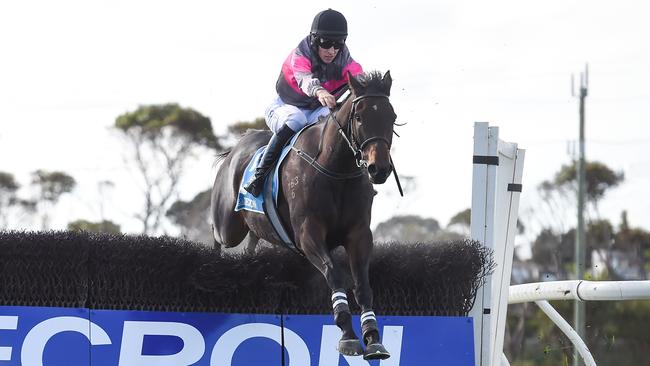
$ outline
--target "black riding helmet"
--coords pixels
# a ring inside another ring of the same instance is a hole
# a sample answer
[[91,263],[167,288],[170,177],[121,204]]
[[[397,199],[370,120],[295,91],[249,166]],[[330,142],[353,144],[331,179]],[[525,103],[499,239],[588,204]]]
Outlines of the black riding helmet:
[[345,41],[348,34],[347,31],[347,22],[343,14],[330,8],[320,12],[314,18],[311,29],[311,33],[312,37],[320,37],[336,41]]

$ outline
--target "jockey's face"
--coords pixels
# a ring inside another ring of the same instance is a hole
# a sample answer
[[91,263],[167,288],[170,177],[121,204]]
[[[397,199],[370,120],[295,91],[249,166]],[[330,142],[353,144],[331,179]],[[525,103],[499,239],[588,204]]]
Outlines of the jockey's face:
[[326,64],[328,64],[332,62],[338,53],[340,49],[336,49],[334,46],[330,46],[332,47],[326,49],[320,46],[318,48],[318,54],[321,60]]

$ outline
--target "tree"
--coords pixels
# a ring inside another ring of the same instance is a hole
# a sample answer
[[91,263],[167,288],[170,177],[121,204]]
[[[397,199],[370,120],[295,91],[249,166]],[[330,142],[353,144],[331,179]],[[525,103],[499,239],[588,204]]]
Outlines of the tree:
[[[181,235],[191,240],[207,244],[212,246],[213,238],[212,229],[210,223],[210,210],[211,187],[197,194],[194,198],[189,201],[178,200],[171,205],[167,210],[165,214],[170,221],[179,227],[181,231]],[[238,121],[228,126],[226,135],[222,139],[224,145],[229,146],[235,144],[238,139],[249,130],[253,129],[260,130],[268,130],[264,117],[259,117],[251,121]]]
[[[607,220],[599,218],[598,203],[604,198],[608,191],[623,182],[624,176],[599,163],[590,163],[586,165],[587,199],[590,216],[586,226],[587,250],[587,262],[593,258],[606,266],[606,271],[596,271],[591,275],[597,280],[646,279],[650,257],[650,233],[642,229],[630,227],[626,212],[622,213],[620,226],[616,228]],[[647,358],[647,349],[650,343],[647,328],[649,306],[647,301],[624,301],[620,302],[587,302],[587,342],[595,358],[604,364],[631,365],[643,364]],[[569,211],[574,215],[576,204],[576,171],[574,166],[563,166],[553,178],[543,183],[539,190],[551,199],[545,202],[550,216],[554,216],[561,225],[544,227],[534,241],[532,249],[534,262],[549,272],[555,272],[559,279],[566,279],[572,271],[574,252],[575,228],[567,226],[568,216],[561,215]],[[512,365],[556,365],[571,363],[572,349],[567,340],[544,314],[534,306],[523,309],[511,306],[508,315],[508,334],[504,347]],[[567,321],[572,318],[572,302],[559,302],[553,305]],[[522,322],[521,311],[527,314]],[[523,324],[524,337],[520,332]]]
[[566,279],[568,272],[567,265],[570,265],[574,255],[573,251],[572,240],[574,236],[574,230],[563,234],[557,234],[552,230],[547,228],[542,230],[532,244],[532,257],[535,263],[539,265],[542,272],[548,275],[553,275],[560,279]]
[[472,209],[468,208],[464,210],[459,212],[452,217],[449,222],[448,227],[450,226],[460,224],[458,225],[463,225],[469,228],[471,221],[471,210]]
[[650,232],[644,230],[640,228],[634,228],[630,227],[627,217],[627,212],[624,211],[621,215],[621,222],[617,232],[613,234],[612,250],[617,254],[624,254],[629,265],[635,269],[630,272],[636,272],[637,279],[643,279],[647,278],[647,274],[650,270]]
[[[471,222],[471,208],[468,208],[459,212],[452,217],[449,222],[447,226],[447,230],[452,230],[456,229],[462,234],[469,237],[470,236]],[[525,228],[521,220],[517,220],[517,229],[520,234],[524,232]]]
[[92,222],[85,220],[81,219],[68,223],[67,229],[73,231],[83,231],[99,233],[107,233],[120,234],[120,226],[108,220],[104,220],[100,222]]
[[211,188],[198,194],[190,201],[184,201],[180,200],[171,205],[166,215],[170,220],[181,228],[181,234],[190,240],[196,241],[211,245],[213,241],[212,230],[210,224]]
[[225,138],[228,142],[228,146],[233,146],[242,135],[246,133],[246,131],[253,129],[260,130],[268,130],[264,117],[258,117],[251,121],[238,121],[228,126],[228,133]]
[[36,190],[36,209],[41,212],[42,220],[42,230],[49,229],[50,211],[58,202],[61,196],[64,194],[72,192],[76,185],[75,179],[71,176],[63,172],[57,171],[53,171],[37,170],[32,173],[32,185]]
[[131,151],[130,159],[126,159],[129,166],[134,166],[141,179],[141,187],[144,198],[144,204],[141,212],[135,216],[142,222],[143,227],[142,232],[146,234],[160,232],[163,217],[171,204],[171,200],[176,194],[187,164],[195,155],[197,149],[221,150],[222,146],[213,132],[212,125],[209,118],[190,108],[183,108],[176,104],[143,105],[134,111],[118,116],[114,126],[120,131]]
[[20,188],[20,184],[15,179],[12,173],[0,172],[0,229],[8,229],[12,222],[22,222],[22,221],[32,217],[36,212],[36,201],[27,199],[20,198],[17,193]]
[[8,224],[8,216],[9,208],[15,205],[17,200],[16,193],[20,186],[15,180],[13,175],[9,173],[4,172],[0,172],[0,228],[6,228]]
[[[593,211],[592,215],[595,219],[599,216],[598,211],[598,203],[604,196],[607,191],[617,186],[624,181],[624,174],[621,172],[615,172],[604,164],[599,162],[587,162],[585,167],[586,195],[586,202],[591,204]],[[556,194],[562,199],[568,200],[568,203],[574,207],[577,199],[578,184],[577,179],[577,163],[575,161],[568,165],[563,165],[551,181],[543,181],[539,188],[543,192],[547,198],[551,195]]]
[[[577,204],[577,161],[567,165],[563,165],[552,179],[542,182],[538,188],[544,203],[540,208],[546,212],[536,214],[538,218],[550,220],[540,225],[542,229],[538,237],[534,239],[532,251],[534,260],[548,270],[555,273],[561,280],[566,278],[568,267],[573,259],[575,229],[567,226],[569,215],[574,215]],[[591,254],[595,249],[604,261],[612,259],[604,257],[600,250],[608,247],[613,232],[610,224],[605,220],[599,220],[598,203],[605,195],[607,191],[619,185],[624,179],[624,174],[615,172],[600,162],[587,162],[586,167],[586,194],[587,202],[591,208],[587,223],[587,262],[591,261]]]
[[384,222],[378,224],[373,233],[374,240],[381,242],[388,242],[392,241],[403,242],[427,242],[463,239],[462,235],[452,232],[441,230],[438,221],[432,218],[424,218],[414,215],[406,215],[404,216],[395,216]]
[[228,127],[229,133],[233,135],[241,135],[245,133],[248,129],[268,130],[269,129],[265,121],[265,117],[258,117],[251,121],[238,121]]

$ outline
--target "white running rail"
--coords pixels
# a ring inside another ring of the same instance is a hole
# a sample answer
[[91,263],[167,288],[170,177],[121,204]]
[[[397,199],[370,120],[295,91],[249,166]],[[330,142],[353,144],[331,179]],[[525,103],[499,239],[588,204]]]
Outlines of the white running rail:
[[525,302],[531,302],[541,300],[571,300],[594,301],[637,300],[650,300],[650,281],[598,281],[571,280],[567,281],[559,281],[532,283],[509,286],[509,304],[513,304]]
[[[594,358],[583,340],[571,326],[548,302],[552,300],[606,301],[637,300],[650,300],[650,281],[598,281],[571,280],[567,281],[559,281],[532,283],[510,286],[509,291],[509,304],[528,302],[535,302],[540,308],[562,331],[569,339],[577,350],[587,366],[596,366]],[[502,361],[502,366],[509,365],[504,354]]]

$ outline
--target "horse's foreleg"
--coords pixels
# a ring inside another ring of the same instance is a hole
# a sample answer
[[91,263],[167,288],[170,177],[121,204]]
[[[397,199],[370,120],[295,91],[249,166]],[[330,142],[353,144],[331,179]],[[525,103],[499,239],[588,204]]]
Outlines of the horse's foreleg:
[[260,238],[251,231],[249,231],[248,237],[248,241],[246,247],[246,254],[250,255],[254,255],[255,253],[256,248],[260,239]]
[[343,354],[349,356],[355,356],[362,355],[364,351],[358,338],[352,327],[352,319],[351,314],[347,300],[347,297],[340,268],[333,263],[330,253],[326,246],[324,230],[319,225],[301,231],[306,234],[301,235],[300,241],[302,249],[308,259],[324,276],[332,292],[331,298],[335,323],[342,330],[342,337],[339,342],[338,351]]
[[361,318],[362,338],[367,347],[364,353],[364,359],[385,359],[391,356],[381,343],[376,318],[373,309],[373,295],[369,280],[369,265],[372,252],[372,235],[369,228],[364,228],[350,234],[346,248],[348,255],[349,263],[355,286],[354,291],[355,297],[361,308]]

